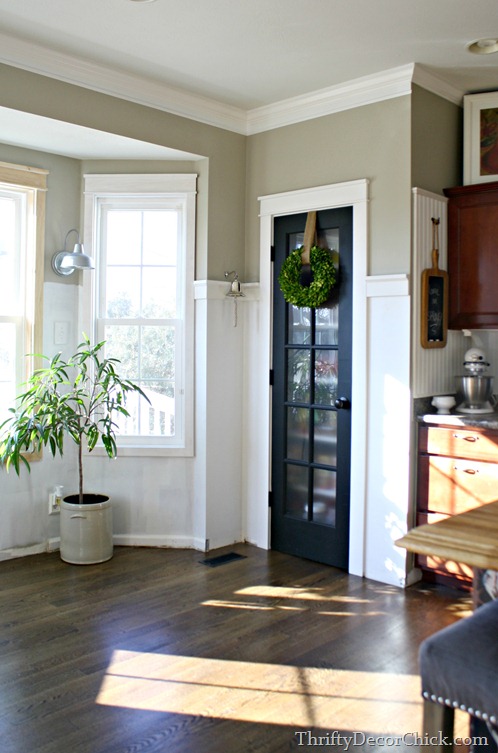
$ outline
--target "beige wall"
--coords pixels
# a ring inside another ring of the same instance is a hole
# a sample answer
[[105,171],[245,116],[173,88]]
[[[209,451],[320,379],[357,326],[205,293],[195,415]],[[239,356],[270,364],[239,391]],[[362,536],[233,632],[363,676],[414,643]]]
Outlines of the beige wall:
[[259,239],[258,196],[314,186],[366,178],[370,180],[370,247],[369,274],[407,273],[410,268],[410,97],[406,96],[255,135],[248,139],[247,167],[247,230],[246,279],[258,279],[259,259]]
[[443,188],[462,184],[463,146],[463,108],[414,85],[412,95],[412,135],[411,146],[412,186],[441,194]]
[[224,270],[236,268],[242,269],[244,264],[245,190],[245,160],[246,140],[244,136],[129,102],[0,64],[0,106],[7,107],[136,139],[200,155],[206,159],[197,162],[201,175],[199,190],[199,227],[200,239],[196,273],[197,278],[222,279]]
[[[437,192],[460,181],[461,149],[461,108],[415,86],[412,94],[247,137],[0,64],[0,105],[33,113],[185,151],[202,156],[192,162],[80,162],[34,152],[33,164],[51,169],[47,232],[47,251],[59,243],[66,228],[80,225],[78,199],[81,177],[84,172],[196,171],[199,177],[196,279],[222,279],[225,269],[238,269],[244,281],[256,281],[259,275],[259,196],[300,188],[365,178],[370,180],[370,274],[406,273],[410,268],[410,187],[416,186]],[[1,147],[0,159],[16,159],[14,148]],[[53,274],[47,266],[47,280]]]

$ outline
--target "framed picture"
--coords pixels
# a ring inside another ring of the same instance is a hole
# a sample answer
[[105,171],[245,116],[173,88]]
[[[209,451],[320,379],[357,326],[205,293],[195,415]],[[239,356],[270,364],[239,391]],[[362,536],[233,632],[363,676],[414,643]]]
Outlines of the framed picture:
[[494,181],[498,181],[498,91],[464,96],[464,185]]

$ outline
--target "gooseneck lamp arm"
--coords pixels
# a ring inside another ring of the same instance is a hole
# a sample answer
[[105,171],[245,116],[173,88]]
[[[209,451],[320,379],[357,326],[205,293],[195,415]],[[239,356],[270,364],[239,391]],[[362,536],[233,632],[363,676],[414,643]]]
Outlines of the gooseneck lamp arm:
[[[68,276],[74,273],[75,270],[79,270],[94,269],[94,263],[92,258],[85,253],[83,245],[80,241],[79,233],[76,229],[72,229],[67,232],[64,242],[64,250],[55,253],[52,259],[52,268],[59,276]],[[72,233],[76,233],[77,239],[72,252],[68,251],[66,247],[68,237]]]

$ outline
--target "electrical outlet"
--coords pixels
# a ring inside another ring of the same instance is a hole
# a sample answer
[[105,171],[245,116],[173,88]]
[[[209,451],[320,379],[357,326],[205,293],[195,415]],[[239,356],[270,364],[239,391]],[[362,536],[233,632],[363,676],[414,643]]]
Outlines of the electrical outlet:
[[50,492],[49,495],[48,514],[51,515],[60,514],[60,503],[61,499],[59,495],[56,494],[56,492]]

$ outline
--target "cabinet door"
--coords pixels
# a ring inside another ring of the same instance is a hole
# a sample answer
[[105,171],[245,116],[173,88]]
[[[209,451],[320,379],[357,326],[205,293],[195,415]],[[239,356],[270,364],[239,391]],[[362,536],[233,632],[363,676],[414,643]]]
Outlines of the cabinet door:
[[454,515],[498,499],[498,465],[493,463],[479,462],[472,460],[450,458],[434,456],[419,456],[419,463],[418,504],[417,509],[422,512],[426,511]]
[[498,282],[498,266],[496,262],[496,239],[498,235],[498,183],[490,183],[448,189],[445,194],[450,197],[448,208],[448,261],[449,283],[449,328],[454,329],[492,328],[498,326],[498,300],[496,293]]
[[476,430],[464,427],[457,428],[433,427],[421,426],[419,430],[419,452],[428,454],[483,460],[488,460],[498,463],[498,432]]

